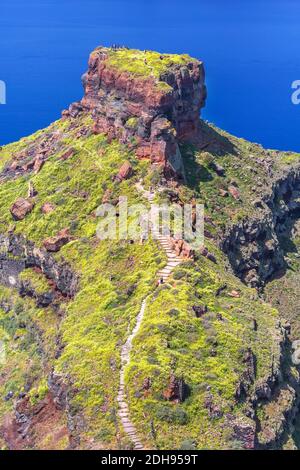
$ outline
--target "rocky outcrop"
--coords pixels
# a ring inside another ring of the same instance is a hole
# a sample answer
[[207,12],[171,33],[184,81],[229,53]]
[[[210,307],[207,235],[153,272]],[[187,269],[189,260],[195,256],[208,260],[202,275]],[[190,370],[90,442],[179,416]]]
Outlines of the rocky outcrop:
[[179,403],[184,401],[187,397],[188,393],[188,389],[186,384],[185,383],[183,378],[177,378],[173,373],[170,378],[169,384],[167,389],[164,391],[163,395],[166,400],[171,401],[177,402]]
[[300,211],[300,167],[289,169],[275,181],[265,193],[259,203],[255,216],[247,218],[239,223],[227,228],[221,244],[223,250],[228,256],[231,265],[235,273],[247,284],[252,287],[260,287],[277,272],[285,268],[284,251],[281,244],[281,238],[289,234],[294,220],[299,217]]
[[184,240],[180,239],[171,238],[170,240],[170,244],[172,249],[176,254],[178,256],[189,259],[193,259],[194,257],[194,251],[190,245]]
[[141,158],[149,158],[152,162],[163,166],[166,172],[183,174],[183,167],[178,143],[197,139],[199,128],[199,115],[206,98],[206,89],[204,83],[204,69],[202,63],[194,59],[187,60],[185,65],[176,64],[170,67],[157,78],[150,72],[147,77],[140,76],[128,71],[123,71],[110,64],[110,56],[116,52],[110,49],[100,47],[91,54],[89,61],[87,73],[83,75],[84,96],[82,100],[70,106],[69,110],[63,112],[63,118],[76,117],[81,111],[88,111],[92,113],[95,122],[94,131],[107,134],[110,139],[115,138],[136,148],[137,156]]
[[56,289],[60,291],[63,295],[73,297],[76,291],[78,283],[77,275],[73,272],[67,263],[58,263],[45,249],[36,247],[34,243],[19,235],[10,234],[6,236],[0,235],[0,283],[9,287],[22,287],[18,276],[23,270],[29,267],[38,267],[46,277],[54,282]]
[[49,285],[49,290],[45,292],[41,293],[37,292],[36,291],[29,281],[24,281],[23,279],[20,285],[19,289],[19,293],[22,297],[26,296],[34,298],[38,307],[46,307],[51,304],[54,300],[55,296],[55,294]]
[[62,138],[63,134],[58,131],[53,131],[42,135],[36,139],[24,149],[10,156],[13,157],[7,162],[0,174],[0,182],[10,179],[14,179],[28,173],[38,173],[41,169],[46,161],[63,146]]
[[15,404],[14,415],[9,416],[5,419],[3,424],[0,428],[0,435],[6,443],[7,447],[11,450],[22,450],[36,448],[40,448],[45,449],[45,436],[47,436],[47,449],[52,449],[59,448],[62,441],[68,442],[70,438],[67,426],[63,425],[63,412],[55,405],[52,393],[48,392],[43,399],[38,401],[35,405],[30,402],[30,396],[24,393],[21,393]]
[[129,178],[132,175],[133,171],[132,167],[129,162],[125,161],[119,170],[118,175],[117,173],[116,179],[119,183],[120,182],[124,180]]
[[61,230],[55,236],[51,237],[48,238],[44,240],[43,245],[46,250],[50,252],[58,252],[63,246],[69,242],[72,238],[69,232],[69,229],[66,228]]
[[232,441],[236,443],[238,447],[247,450],[251,450],[255,449],[256,441],[256,427],[255,422],[250,419],[246,417],[241,418],[241,417],[237,418],[229,414],[226,417],[227,425],[232,428],[232,433],[231,437]]
[[242,361],[245,367],[236,391],[236,400],[245,404],[245,416],[238,420],[230,415],[226,415],[233,430],[233,438],[240,442],[241,446],[246,449],[276,449],[281,448],[283,439],[293,430],[293,422],[299,407],[300,377],[298,371],[291,365],[291,355],[289,339],[289,325],[278,322],[276,326],[276,336],[277,348],[274,353],[269,374],[256,380],[256,360],[252,350],[248,348],[242,352]]
[[12,206],[10,210],[14,220],[18,221],[23,220],[26,216],[28,214],[31,212],[34,206],[34,202],[31,200],[23,198],[18,198]]

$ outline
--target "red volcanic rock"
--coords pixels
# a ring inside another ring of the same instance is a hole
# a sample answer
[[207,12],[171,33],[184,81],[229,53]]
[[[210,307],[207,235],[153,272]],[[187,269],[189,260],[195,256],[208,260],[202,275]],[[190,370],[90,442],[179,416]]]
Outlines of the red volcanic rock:
[[184,258],[193,259],[194,257],[194,251],[187,242],[181,239],[171,239],[171,246],[172,248],[175,252],[177,256],[180,256]]
[[39,172],[43,166],[45,162],[44,157],[42,155],[38,155],[34,161],[33,169],[36,175]]
[[132,167],[128,161],[125,161],[121,167],[119,171],[117,177],[116,175],[116,180],[120,182],[124,180],[129,178],[132,175],[133,171]]
[[136,151],[136,156],[141,159],[150,158],[151,156],[152,151],[151,149],[151,145],[144,145],[146,144],[139,146]]
[[38,173],[48,158],[57,152],[61,144],[62,134],[58,131],[54,131],[54,132],[43,134],[26,147],[26,149],[12,155],[12,159],[4,168],[1,172],[1,177],[7,179],[12,179],[25,173],[32,172]]
[[34,206],[34,202],[28,199],[22,198],[18,198],[12,206],[10,210],[10,211],[12,215],[15,220],[20,220],[24,219],[27,214],[31,212]]
[[46,448],[52,449],[59,445],[64,438],[69,443],[69,432],[63,420],[63,410],[56,405],[52,392],[48,392],[46,396],[41,400],[36,395],[36,403],[32,404],[29,396],[22,393],[15,403],[14,415],[12,414],[5,419],[1,428],[1,435],[11,450],[25,450],[29,448],[41,448],[41,442],[44,449],[45,447],[45,436],[47,440]]
[[163,393],[163,395],[165,399],[170,401],[174,401],[178,403],[183,402],[186,397],[186,386],[184,380],[181,378],[176,378],[174,374],[172,374],[170,378],[170,381],[168,387]]
[[71,105],[68,111],[63,112],[63,118],[73,118],[83,111],[87,111],[92,114],[94,121],[93,132],[98,133],[105,133],[109,140],[116,139],[135,148],[138,158],[149,158],[151,162],[164,166],[166,176],[184,175],[181,156],[178,144],[183,141],[192,141],[197,139],[199,128],[199,116],[206,99],[206,88],[204,82],[204,70],[202,62],[192,59],[188,60],[184,65],[174,64],[161,74],[159,79],[149,72],[148,76],[139,76],[111,65],[110,58],[115,51],[105,48],[98,48],[90,56],[87,73],[83,75],[84,96],[81,101]]
[[75,149],[71,148],[69,149],[61,155],[60,160],[66,160],[70,158],[74,155],[75,151]]
[[41,210],[43,214],[47,214],[53,212],[55,209],[55,205],[49,202],[46,202],[42,205]]
[[44,240],[43,245],[46,249],[48,251],[52,252],[56,252],[60,250],[62,246],[63,246],[68,243],[71,239],[71,237],[69,233],[69,229],[65,229],[61,230],[56,236],[47,238],[48,239]]

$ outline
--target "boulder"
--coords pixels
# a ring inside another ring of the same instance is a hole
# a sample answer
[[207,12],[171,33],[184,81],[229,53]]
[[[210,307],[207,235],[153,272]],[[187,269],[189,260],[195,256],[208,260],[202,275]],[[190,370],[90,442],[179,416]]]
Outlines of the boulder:
[[237,290],[233,290],[227,294],[229,295],[227,296],[234,298],[240,298],[240,294]]
[[34,202],[32,200],[23,198],[18,198],[12,206],[10,210],[11,213],[14,219],[18,221],[23,220],[26,216],[28,214],[31,212],[34,206]]
[[33,169],[36,175],[39,171],[40,171],[43,166],[45,162],[44,156],[43,155],[39,155],[35,158],[34,162]]
[[127,161],[125,161],[119,170],[117,177],[116,175],[116,180],[120,182],[127,179],[132,175],[133,171],[131,164]]
[[189,244],[185,241],[181,239],[176,239],[172,238],[171,241],[171,246],[172,248],[175,252],[177,256],[181,256],[181,257],[189,259],[193,259],[194,257],[194,251]]
[[228,197],[229,195],[228,191],[227,191],[223,189],[219,189],[219,193],[221,197]]
[[44,239],[43,245],[46,250],[51,252],[55,252],[59,251],[62,247],[63,246],[68,243],[71,239],[72,238],[69,233],[69,229],[66,228],[58,232],[57,236],[50,237],[45,240]]

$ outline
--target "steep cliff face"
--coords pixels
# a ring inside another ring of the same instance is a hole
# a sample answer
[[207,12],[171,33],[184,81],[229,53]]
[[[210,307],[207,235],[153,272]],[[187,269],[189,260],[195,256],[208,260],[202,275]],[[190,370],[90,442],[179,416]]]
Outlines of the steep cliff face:
[[[135,51],[124,49],[113,50],[105,48],[98,48],[90,55],[88,71],[83,77],[83,82],[85,94],[81,102],[73,104],[68,111],[63,113],[64,117],[75,116],[83,110],[92,112],[93,118],[95,122],[94,131],[100,133],[104,132],[111,138],[117,138],[120,142],[128,144],[136,149],[136,153],[139,158],[149,158],[152,162],[163,166],[167,173],[176,173],[182,176],[184,172],[181,156],[178,144],[185,141],[193,142],[199,137],[199,116],[206,99],[206,90],[204,82],[204,69],[202,63],[187,56],[179,56],[143,51]],[[125,67],[128,62],[130,67]]]

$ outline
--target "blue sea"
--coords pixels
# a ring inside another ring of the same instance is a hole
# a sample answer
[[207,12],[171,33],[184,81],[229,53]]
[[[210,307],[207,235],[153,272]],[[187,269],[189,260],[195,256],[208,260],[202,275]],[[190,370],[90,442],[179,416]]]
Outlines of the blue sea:
[[230,132],[270,148],[300,151],[300,106],[292,103],[292,83],[300,78],[300,2],[296,0],[153,0],[148,2],[141,0],[53,0],[1,0],[0,11],[0,80],[6,83],[6,105],[0,104],[0,145],[13,141],[44,127],[60,117],[60,112],[72,102],[81,98],[82,90],[80,78],[87,66],[88,55],[97,45],[123,44],[133,48],[152,49],[164,52],[187,53],[204,61],[207,75],[208,98],[203,117]]

